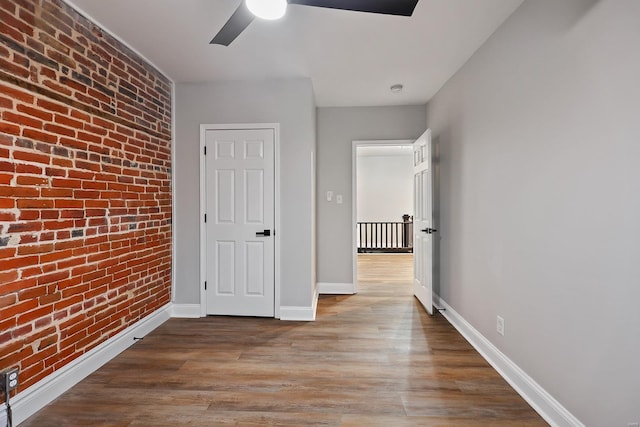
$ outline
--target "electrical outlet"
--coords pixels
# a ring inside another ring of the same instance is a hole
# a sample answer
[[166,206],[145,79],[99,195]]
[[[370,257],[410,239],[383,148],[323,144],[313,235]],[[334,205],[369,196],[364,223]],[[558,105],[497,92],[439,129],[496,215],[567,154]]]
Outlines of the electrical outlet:
[[5,396],[18,387],[19,382],[18,379],[19,368],[15,367],[14,368],[10,368],[0,372],[0,388]]
[[501,316],[497,316],[497,328],[496,326],[497,331],[500,335],[504,336],[504,331],[505,327],[504,320]]

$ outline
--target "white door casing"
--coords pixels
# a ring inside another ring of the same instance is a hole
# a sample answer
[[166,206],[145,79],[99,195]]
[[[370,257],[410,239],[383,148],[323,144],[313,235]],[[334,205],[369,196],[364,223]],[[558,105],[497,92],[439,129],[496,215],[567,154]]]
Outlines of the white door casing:
[[204,227],[204,269],[206,286],[205,295],[205,314],[274,317],[275,311],[275,129],[204,129],[204,175],[204,197],[206,220]]
[[353,292],[348,293],[357,293],[357,289],[358,275],[357,270],[358,250],[357,252],[358,244],[357,226],[358,216],[358,197],[357,166],[358,148],[362,147],[389,146],[412,146],[415,140],[354,140],[352,143],[352,274]]
[[429,128],[425,133],[415,141],[413,150],[414,156],[414,220],[413,224],[414,236],[413,246],[414,256],[414,294],[425,308],[429,314],[433,314],[432,289],[433,274],[432,267],[433,241],[432,236],[433,230],[432,187],[431,142],[431,132]]

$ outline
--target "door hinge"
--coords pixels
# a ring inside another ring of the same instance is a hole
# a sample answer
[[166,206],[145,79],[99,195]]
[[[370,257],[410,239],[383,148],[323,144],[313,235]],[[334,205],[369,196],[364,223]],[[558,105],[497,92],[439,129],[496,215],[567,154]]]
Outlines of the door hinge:
[[206,157],[207,151],[206,145],[205,144],[204,149],[204,154]]
[[207,220],[207,214],[204,214],[204,221],[206,224]]
[[204,284],[204,289],[206,292],[207,288],[207,281],[205,281]]

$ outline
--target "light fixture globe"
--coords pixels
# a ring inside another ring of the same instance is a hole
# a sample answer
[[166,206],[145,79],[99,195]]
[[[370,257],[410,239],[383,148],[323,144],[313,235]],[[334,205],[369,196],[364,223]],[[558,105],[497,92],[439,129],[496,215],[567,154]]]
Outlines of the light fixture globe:
[[254,15],[262,19],[270,20],[274,20],[282,18],[286,12],[287,4],[287,0],[246,0],[246,6]]

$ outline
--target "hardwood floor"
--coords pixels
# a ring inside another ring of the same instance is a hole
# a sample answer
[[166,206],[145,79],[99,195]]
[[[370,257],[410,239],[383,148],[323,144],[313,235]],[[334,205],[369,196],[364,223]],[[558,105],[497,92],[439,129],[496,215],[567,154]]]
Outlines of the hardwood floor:
[[320,296],[316,322],[285,322],[273,319],[218,317],[170,320],[26,421],[20,426],[265,426],[448,426],[547,426],[544,422],[440,315],[428,316],[411,294],[411,256],[404,254],[382,255],[359,255],[359,294],[350,296]]

